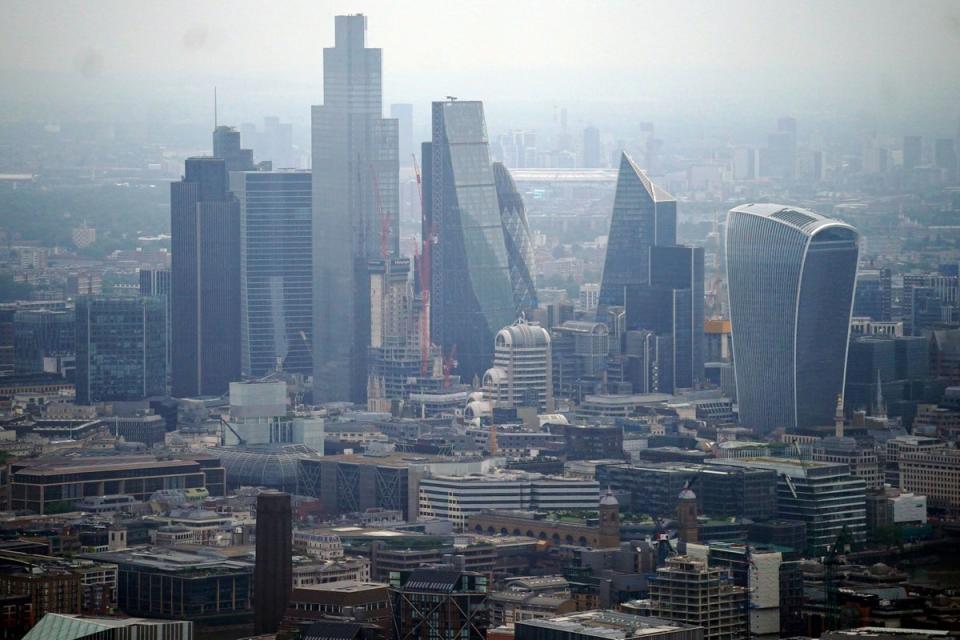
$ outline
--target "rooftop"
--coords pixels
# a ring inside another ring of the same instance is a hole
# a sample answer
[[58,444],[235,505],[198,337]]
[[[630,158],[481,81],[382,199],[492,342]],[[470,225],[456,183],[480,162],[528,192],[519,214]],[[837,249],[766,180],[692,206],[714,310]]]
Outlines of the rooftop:
[[670,633],[682,629],[690,629],[694,627],[658,618],[633,615],[604,610],[577,613],[550,619],[524,620],[516,625],[525,625],[577,634],[583,637],[596,637],[608,640],[626,640]]

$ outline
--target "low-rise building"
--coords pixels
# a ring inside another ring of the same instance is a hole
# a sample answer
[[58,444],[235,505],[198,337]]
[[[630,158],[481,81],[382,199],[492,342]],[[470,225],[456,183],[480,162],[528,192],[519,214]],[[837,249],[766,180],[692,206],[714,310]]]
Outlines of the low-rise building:
[[634,615],[605,610],[596,610],[565,615],[548,619],[528,619],[515,623],[515,640],[701,640],[705,637],[703,628],[661,618]]

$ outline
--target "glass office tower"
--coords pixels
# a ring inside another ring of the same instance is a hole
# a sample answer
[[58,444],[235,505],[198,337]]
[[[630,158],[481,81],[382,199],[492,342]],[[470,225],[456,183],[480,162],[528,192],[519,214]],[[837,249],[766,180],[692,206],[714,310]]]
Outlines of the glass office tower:
[[523,200],[509,171],[502,163],[496,162],[493,166],[493,170],[500,212],[501,224],[503,228],[515,304],[518,313],[536,308],[538,304],[537,300],[535,255],[531,235],[526,216]]
[[165,308],[161,299],[154,297],[123,297],[81,296],[76,303],[76,397],[78,405],[110,401],[135,401],[166,394],[166,327]]
[[312,177],[310,172],[296,171],[236,172],[231,174],[231,189],[240,202],[241,370],[244,376],[258,378],[278,368],[289,372],[311,375],[313,366],[310,348],[313,325],[312,238]]
[[382,118],[381,49],[366,48],[366,17],[360,14],[335,17],[335,47],[323,49],[324,103],[312,109],[314,325],[314,401],[366,401],[367,355],[370,338],[370,306],[368,260],[383,260],[383,253],[398,255],[399,244],[398,120]]
[[676,200],[668,193],[651,182],[628,154],[624,152],[621,159],[608,238],[608,242],[599,297],[598,319],[604,321],[607,306],[625,306],[625,287],[632,285],[646,285],[649,279],[649,248],[656,245],[667,246],[676,245]]
[[843,391],[850,322],[859,248],[859,233],[849,225],[806,210],[771,204],[751,204],[732,209],[727,216],[726,256],[735,368],[741,424],[764,433],[781,427],[788,430],[832,424],[838,397]]
[[224,159],[209,157],[195,157],[186,159],[184,179],[171,184],[171,226],[172,264],[171,268],[172,366],[172,396],[190,397],[226,394],[230,382],[240,378],[240,239],[239,204],[227,188],[227,173]]
[[425,217],[426,231],[436,236],[431,257],[431,323],[433,340],[442,346],[444,354],[455,353],[461,378],[468,381],[481,376],[493,361],[494,337],[499,330],[516,319],[510,271],[493,170],[490,162],[487,133],[481,101],[452,101],[432,103],[432,139],[430,160],[424,162],[425,197],[429,197],[429,214]]

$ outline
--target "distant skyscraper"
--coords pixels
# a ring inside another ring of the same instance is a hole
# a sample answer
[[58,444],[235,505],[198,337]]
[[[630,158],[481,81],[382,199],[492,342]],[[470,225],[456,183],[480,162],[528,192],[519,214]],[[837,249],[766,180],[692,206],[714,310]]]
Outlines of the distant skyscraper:
[[310,172],[236,172],[231,174],[231,188],[240,204],[241,372],[248,377],[260,377],[279,367],[286,371],[308,375],[312,373],[311,338],[313,330],[312,235],[312,177]]
[[764,433],[779,428],[794,429],[832,424],[838,395],[843,391],[846,357],[860,236],[853,227],[806,210],[771,204],[739,206],[729,212],[727,220],[726,257],[740,423]]
[[156,297],[160,299],[164,308],[166,345],[166,366],[167,376],[172,372],[172,328],[171,305],[171,269],[141,269],[139,273],[140,295],[146,297]]
[[179,397],[222,394],[227,392],[230,382],[240,377],[240,223],[239,204],[227,188],[227,174],[224,160],[210,157],[187,158],[183,180],[171,184],[172,308],[172,395]]
[[442,346],[444,354],[451,354],[455,348],[460,376],[468,381],[483,374],[493,360],[494,335],[516,319],[507,253],[498,205],[495,181],[489,157],[488,141],[482,103],[478,101],[449,101],[432,103],[433,141],[429,146],[431,158],[424,161],[425,200],[430,208],[425,219],[424,235],[437,234],[431,257],[431,322],[433,340]]
[[483,379],[485,397],[502,407],[535,407],[540,411],[553,411],[553,394],[551,344],[550,332],[542,327],[519,320],[513,324],[500,330],[495,338],[495,353],[493,366],[485,372]]
[[395,103],[390,105],[390,112],[391,118],[396,119],[398,123],[398,130],[399,164],[402,166],[408,166],[412,164],[412,154],[414,153],[413,130],[413,105],[404,103]]
[[628,330],[647,330],[668,338],[672,349],[671,376],[661,370],[658,382],[658,391],[672,393],[678,388],[690,388],[702,381],[704,361],[703,348],[704,314],[704,252],[702,248],[680,246],[650,247],[648,285],[627,287],[626,322]]
[[292,585],[292,523],[291,498],[289,494],[268,490],[257,497],[256,516],[256,559],[254,573],[254,617],[256,634],[276,633],[287,606]]
[[324,105],[312,107],[313,212],[314,302],[314,401],[365,401],[367,381],[367,353],[370,336],[370,306],[368,260],[381,258],[382,251],[398,254],[399,214],[398,122],[382,117],[381,50],[365,47],[366,17],[360,14],[335,17],[335,47],[324,49]]
[[501,224],[503,228],[515,304],[518,312],[537,308],[536,269],[534,248],[525,212],[523,200],[509,171],[502,163],[493,163],[493,170],[500,213]]
[[253,149],[241,149],[241,134],[235,128],[221,125],[216,127],[213,133],[213,157],[223,159],[226,164],[227,171],[249,171],[254,169],[253,156]]
[[586,168],[598,168],[603,166],[602,159],[603,155],[599,130],[595,127],[586,127],[583,132],[583,166]]
[[646,285],[649,281],[649,253],[652,246],[671,246],[676,244],[676,200],[668,193],[651,182],[628,154],[623,152],[621,158],[599,298],[598,319],[604,320],[607,306],[621,306],[625,304],[625,287],[633,285]]
[[90,404],[108,401],[135,401],[166,393],[166,336],[164,306],[158,297],[125,297],[113,298],[94,296],[81,296],[76,303],[76,396],[78,404]]
[[73,355],[75,348],[75,318],[72,310],[52,309],[22,309],[15,312],[14,319],[14,361],[16,375],[31,375],[43,373],[45,369],[45,357]]
[[906,170],[912,170],[922,164],[922,138],[919,136],[905,136],[903,142],[903,168]]

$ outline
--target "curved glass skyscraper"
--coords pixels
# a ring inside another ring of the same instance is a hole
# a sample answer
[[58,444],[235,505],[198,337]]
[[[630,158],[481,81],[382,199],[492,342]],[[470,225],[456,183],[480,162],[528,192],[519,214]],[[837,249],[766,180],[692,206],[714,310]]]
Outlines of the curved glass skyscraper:
[[749,204],[730,210],[727,220],[726,245],[727,271],[740,423],[763,433],[782,427],[788,429],[832,425],[838,395],[843,391],[847,346],[859,248],[859,234],[852,226],[806,210],[773,204]]
[[535,308],[538,304],[535,279],[535,255],[522,197],[508,169],[501,162],[494,162],[493,170],[505,243],[506,247],[515,305],[518,312]]
[[432,143],[424,149],[424,197],[429,212],[425,219],[425,236],[432,235],[435,240],[431,254],[431,324],[433,337],[447,355],[456,350],[457,369],[463,379],[470,381],[475,376],[482,376],[493,360],[494,335],[504,326],[511,324],[516,317],[512,286],[492,167],[490,162],[486,128],[481,101],[449,101],[432,103]]

